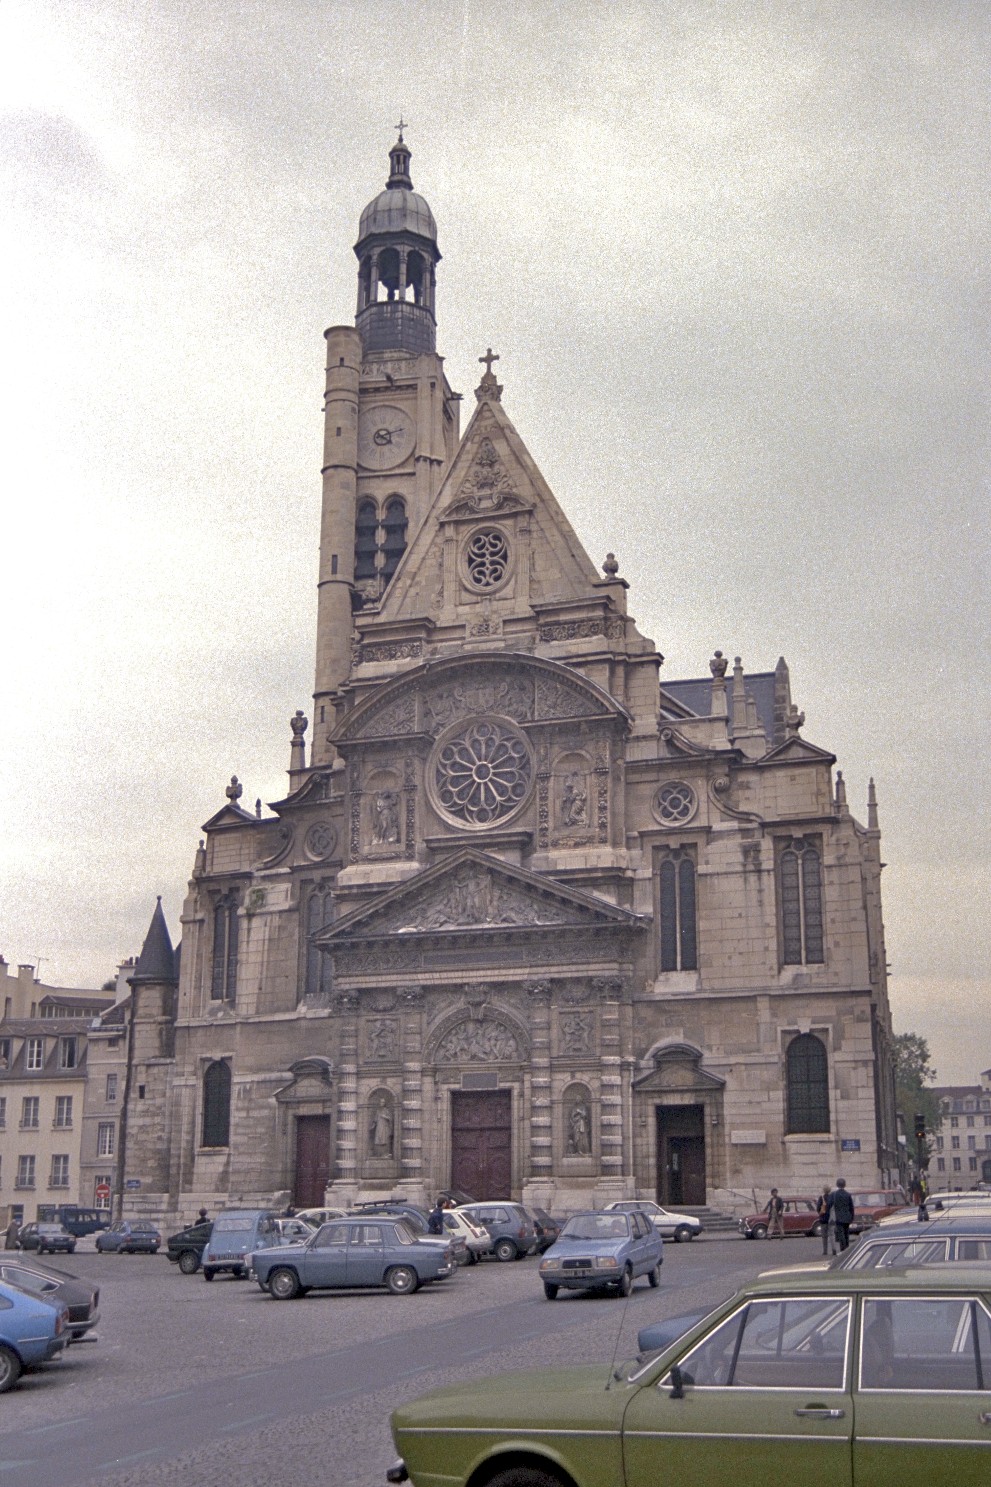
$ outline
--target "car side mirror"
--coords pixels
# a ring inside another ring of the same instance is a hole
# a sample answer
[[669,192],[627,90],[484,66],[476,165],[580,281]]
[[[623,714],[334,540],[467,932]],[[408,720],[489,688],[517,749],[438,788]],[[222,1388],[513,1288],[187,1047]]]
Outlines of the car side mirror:
[[673,1387],[670,1392],[669,1399],[679,1399],[684,1398],[684,1386],[692,1382],[691,1376],[682,1372],[678,1364],[673,1364],[669,1371],[669,1377]]

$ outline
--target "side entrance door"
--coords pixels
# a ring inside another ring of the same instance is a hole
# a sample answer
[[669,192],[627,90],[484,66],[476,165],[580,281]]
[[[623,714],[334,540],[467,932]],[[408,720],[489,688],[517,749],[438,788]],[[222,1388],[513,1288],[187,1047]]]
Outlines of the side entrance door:
[[451,1187],[466,1192],[479,1201],[511,1198],[511,1092],[507,1090],[493,1091],[457,1091],[452,1093],[451,1130]]
[[657,1106],[657,1202],[676,1208],[679,1204],[704,1205],[706,1201],[704,1110],[701,1105],[684,1106]]
[[298,1116],[296,1122],[296,1159],[293,1204],[300,1209],[323,1206],[326,1185],[330,1174],[330,1116]]

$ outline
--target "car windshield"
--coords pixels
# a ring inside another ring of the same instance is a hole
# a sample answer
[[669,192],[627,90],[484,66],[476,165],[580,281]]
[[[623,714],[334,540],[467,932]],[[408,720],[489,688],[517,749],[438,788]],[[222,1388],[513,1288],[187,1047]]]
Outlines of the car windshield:
[[[227,1219],[219,1218],[215,1221],[214,1228],[216,1232],[246,1233],[251,1232],[255,1229],[255,1219],[248,1217]],[[265,1226],[259,1226],[262,1233],[267,1231]]]
[[591,1214],[579,1215],[567,1221],[561,1233],[561,1239],[592,1240],[626,1239],[629,1234],[629,1219],[624,1215],[611,1213],[609,1214]]
[[156,1233],[155,1227],[149,1224],[135,1223],[131,1225],[131,1234],[146,1233]]

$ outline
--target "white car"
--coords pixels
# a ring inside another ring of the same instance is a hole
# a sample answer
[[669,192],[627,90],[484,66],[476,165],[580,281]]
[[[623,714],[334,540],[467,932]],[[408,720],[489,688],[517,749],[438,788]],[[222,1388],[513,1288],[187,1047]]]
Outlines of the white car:
[[467,1264],[475,1264],[481,1256],[492,1252],[494,1242],[488,1230],[475,1222],[463,1211],[456,1209],[443,1211],[444,1228],[447,1233],[459,1235],[464,1240],[467,1250]]
[[296,1212],[295,1217],[302,1220],[314,1228],[319,1228],[325,1223],[345,1216],[345,1209],[333,1207],[320,1207],[300,1210]]
[[701,1234],[703,1227],[699,1219],[694,1216],[671,1211],[650,1200],[618,1200],[606,1205],[606,1209],[628,1213],[634,1211],[640,1212],[650,1218],[664,1239],[673,1239],[678,1243],[687,1242]]

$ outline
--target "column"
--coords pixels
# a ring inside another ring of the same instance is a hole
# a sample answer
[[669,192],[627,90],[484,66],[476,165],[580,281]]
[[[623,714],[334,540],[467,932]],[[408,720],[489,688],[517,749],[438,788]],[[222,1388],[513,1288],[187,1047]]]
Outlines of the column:
[[424,1183],[423,1160],[422,1015],[423,988],[416,984],[399,988],[399,999],[406,1009],[402,1018],[403,1042],[403,1069],[400,1120],[400,1183],[419,1192]]
[[[526,982],[524,989],[530,1009],[530,1024],[532,1044],[530,1067],[531,1078],[530,1135],[531,1158],[527,1186],[543,1190],[553,1183],[553,1137],[550,1032],[550,1008],[553,988],[548,980]],[[539,1192],[533,1201],[539,1201]]]

